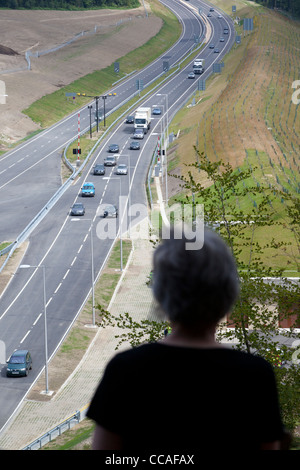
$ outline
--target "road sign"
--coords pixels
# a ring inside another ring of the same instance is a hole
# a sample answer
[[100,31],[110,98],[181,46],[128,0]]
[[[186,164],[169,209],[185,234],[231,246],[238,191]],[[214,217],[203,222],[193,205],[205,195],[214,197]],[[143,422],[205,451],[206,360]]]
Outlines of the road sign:
[[198,83],[198,90],[203,90],[204,92],[205,88],[205,80],[199,80]]
[[252,31],[253,29],[253,18],[244,18],[243,25],[243,27],[244,31]]
[[219,63],[214,63],[213,66],[213,72],[216,73],[221,73],[221,64]]

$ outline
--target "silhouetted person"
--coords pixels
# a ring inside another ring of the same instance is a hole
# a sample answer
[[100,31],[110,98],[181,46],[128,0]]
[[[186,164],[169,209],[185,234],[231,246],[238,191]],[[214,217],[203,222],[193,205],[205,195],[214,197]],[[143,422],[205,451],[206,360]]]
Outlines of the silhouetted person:
[[[225,450],[251,451],[261,449],[277,449],[283,436],[283,426],[281,421],[274,373],[270,364],[265,360],[217,343],[215,339],[215,329],[222,318],[230,312],[239,292],[238,275],[233,257],[222,239],[212,231],[205,230],[203,248],[195,250],[187,249],[186,243],[192,241],[183,234],[181,239],[172,238],[163,241],[154,254],[153,293],[172,328],[170,334],[155,343],[145,344],[117,354],[109,363],[88,410],[88,416],[96,422],[93,449],[119,449],[141,451],[170,451],[191,450],[196,451]],[[161,416],[162,410],[167,405],[168,415]]]

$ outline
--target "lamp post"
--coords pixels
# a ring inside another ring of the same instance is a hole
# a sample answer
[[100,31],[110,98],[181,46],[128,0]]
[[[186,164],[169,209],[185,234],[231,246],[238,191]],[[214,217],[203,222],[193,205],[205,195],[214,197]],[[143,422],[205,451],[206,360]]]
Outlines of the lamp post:
[[23,264],[24,265],[20,265],[20,268],[26,269],[31,268],[42,268],[43,270],[43,291],[44,313],[44,323],[45,353],[45,385],[46,387],[45,394],[49,394],[48,383],[48,350],[47,329],[47,321],[46,300],[46,292],[45,271],[45,266],[43,265],[36,266]]
[[90,138],[92,138],[92,132],[91,117],[91,111],[93,107],[92,105],[88,105],[89,112],[90,118]]
[[[96,326],[95,321],[95,295],[94,286],[95,282],[94,277],[94,267],[93,238],[93,219],[85,219],[85,221],[87,221],[91,222],[90,226],[91,238],[91,275],[92,281],[92,327],[94,327]],[[77,222],[80,219],[76,219]]]
[[121,184],[121,177],[119,178],[111,178],[111,180],[119,180],[120,185],[119,186],[119,218],[120,222],[119,223],[120,241],[120,270],[122,273],[123,269],[123,255],[122,236],[122,218],[121,199],[122,199],[121,192],[122,185]]
[[107,97],[108,96],[104,95],[102,96],[103,102],[104,118],[104,128],[106,125],[106,118],[105,105]]
[[167,167],[167,148],[169,140],[169,133],[168,129],[169,125],[168,118],[168,96],[169,95],[165,94],[158,93],[157,96],[165,96],[166,102],[166,110],[167,128],[167,133],[166,131],[167,136],[166,140],[167,142],[165,146],[165,169],[166,167],[165,174],[165,182],[166,200],[166,205],[168,205],[168,186]]

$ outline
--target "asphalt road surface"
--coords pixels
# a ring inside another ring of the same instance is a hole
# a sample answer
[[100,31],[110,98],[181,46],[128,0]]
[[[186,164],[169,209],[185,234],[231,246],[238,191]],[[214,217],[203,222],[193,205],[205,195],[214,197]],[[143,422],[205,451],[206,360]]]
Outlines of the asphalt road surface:
[[[91,291],[91,230],[93,234],[94,273],[96,278],[101,270],[118,234],[120,220],[124,220],[124,232],[129,221],[133,224],[146,214],[147,205],[145,183],[149,165],[158,136],[167,120],[171,120],[172,116],[197,89],[197,80],[188,80],[187,76],[191,69],[190,64],[154,91],[141,105],[150,106],[159,105],[163,111],[162,115],[153,117],[150,131],[141,142],[141,150],[129,150],[134,126],[121,122],[99,147],[78,179],[73,182],[29,236],[29,246],[21,263],[32,267],[18,270],[0,300],[0,340],[5,344],[6,358],[16,349],[30,349],[33,359],[33,369],[27,378],[6,378],[6,367],[1,363],[0,386],[0,430],[6,423],[43,369],[45,362],[43,275],[45,270],[48,359],[52,356],[76,317]],[[0,158],[0,207],[1,215],[0,240],[15,239],[60,187],[60,157],[62,149],[77,134],[77,112]],[[110,111],[135,91],[137,78],[142,78],[145,87],[162,71],[163,62],[168,59],[170,66],[178,62],[193,45],[195,36],[201,36],[204,30],[198,14],[199,6],[205,17],[210,8],[203,2],[185,2],[166,0],[164,4],[170,7],[183,23],[183,33],[179,41],[165,54],[145,69],[109,91],[117,94],[106,101],[106,111]],[[211,27],[211,42],[217,43],[225,25],[229,26],[229,34],[224,43],[220,43],[220,53],[216,55],[207,43],[200,56],[205,58],[205,73],[198,78],[205,79],[212,70],[212,64],[220,59],[234,42],[234,29],[229,19],[222,14],[221,20],[216,10],[210,18],[206,18]],[[117,143],[120,147],[118,162],[127,164],[130,168],[128,175],[116,176],[114,168],[108,169],[104,177],[92,175],[92,165],[103,162],[109,143]],[[121,215],[116,219],[102,219],[103,206],[108,203],[116,204]],[[94,198],[82,198],[80,188],[86,180],[95,183],[96,193]],[[86,209],[85,217],[71,217],[68,212],[74,202],[83,202]],[[89,125],[89,113],[86,106],[81,112],[82,128]],[[129,203],[134,209],[134,215],[129,217]]]

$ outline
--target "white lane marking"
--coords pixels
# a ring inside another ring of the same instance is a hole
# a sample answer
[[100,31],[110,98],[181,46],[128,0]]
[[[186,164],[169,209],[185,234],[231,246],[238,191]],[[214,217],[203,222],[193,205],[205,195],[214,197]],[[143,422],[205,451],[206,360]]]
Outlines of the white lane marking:
[[61,286],[62,284],[61,282],[57,287],[55,291],[54,290],[54,294],[56,294]]
[[42,315],[42,313],[40,313],[37,318],[33,324],[33,326],[35,326]]
[[22,344],[30,332],[30,331],[29,329],[23,338],[20,342],[20,344]]
[[70,271],[70,269],[68,269],[63,278],[63,280],[66,278]]

